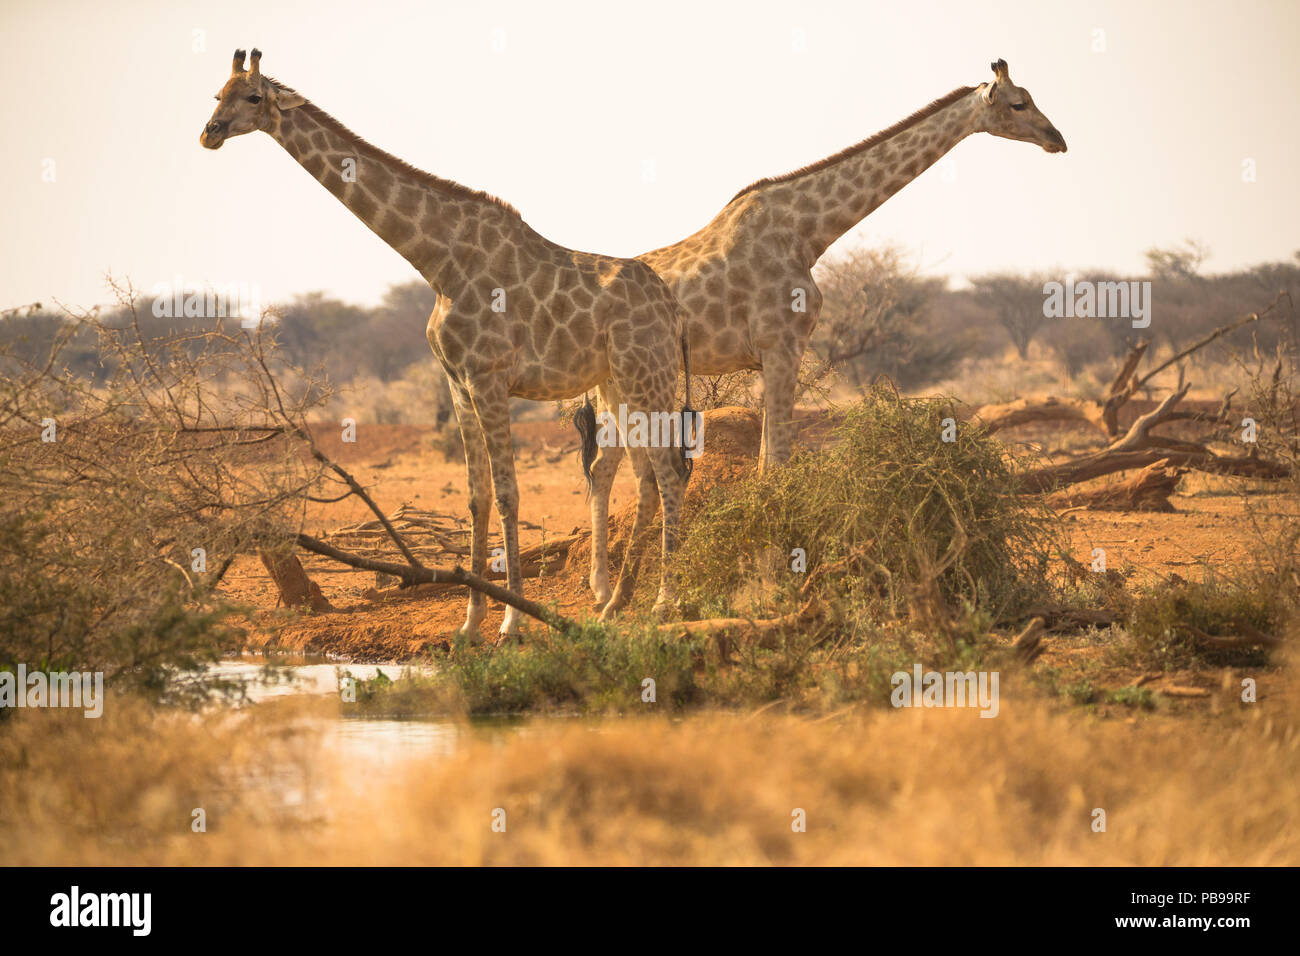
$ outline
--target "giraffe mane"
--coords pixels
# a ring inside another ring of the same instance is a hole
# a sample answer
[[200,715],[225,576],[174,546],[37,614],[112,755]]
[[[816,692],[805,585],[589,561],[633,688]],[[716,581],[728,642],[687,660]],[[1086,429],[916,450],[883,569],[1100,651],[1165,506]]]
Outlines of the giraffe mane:
[[[372,144],[346,126],[312,101],[306,100],[298,109],[306,112],[328,128],[352,141],[369,158],[379,162],[395,172],[414,179],[441,192],[457,197],[493,204],[520,218],[518,210],[504,200],[483,191],[473,189],[424,171]],[[297,93],[291,88],[268,76],[263,78],[279,91]]]
[[784,174],[755,181],[738,192],[730,202],[766,186],[787,182],[824,169],[871,148],[891,138],[974,91],[978,87],[961,87],[923,107],[900,121],[832,155]]

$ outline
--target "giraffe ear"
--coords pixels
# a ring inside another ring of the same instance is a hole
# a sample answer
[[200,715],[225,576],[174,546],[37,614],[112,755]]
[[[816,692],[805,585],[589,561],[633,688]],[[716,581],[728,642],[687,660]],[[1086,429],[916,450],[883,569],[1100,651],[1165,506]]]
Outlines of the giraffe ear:
[[293,90],[281,89],[275,90],[273,98],[276,105],[281,111],[284,111],[296,108],[307,102],[305,98]]

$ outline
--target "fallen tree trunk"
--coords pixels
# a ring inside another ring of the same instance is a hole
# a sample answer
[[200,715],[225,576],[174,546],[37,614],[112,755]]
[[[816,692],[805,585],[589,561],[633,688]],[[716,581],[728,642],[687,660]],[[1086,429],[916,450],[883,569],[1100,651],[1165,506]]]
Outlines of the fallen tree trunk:
[[1230,650],[1261,647],[1272,649],[1281,645],[1281,639],[1260,631],[1244,622],[1237,621],[1233,624],[1240,634],[1233,636],[1212,635],[1192,625],[1180,625],[1180,627],[1193,637],[1197,642],[1210,649],[1221,650]]
[[1093,490],[1057,493],[1049,497],[1048,504],[1057,508],[1081,508],[1100,511],[1126,511],[1171,512],[1175,510],[1168,499],[1188,469],[1172,467],[1166,457],[1146,467],[1135,476],[1119,483]]
[[1078,421],[1087,423],[1106,433],[1102,405],[1091,400],[1066,399],[1053,396],[1043,399],[1021,399],[1006,403],[981,406],[974,414],[987,433],[992,434],[1004,429],[1031,423],[1047,421]]
[[1156,447],[1151,449],[1118,453],[1104,452],[1073,461],[1031,470],[1020,475],[1021,489],[1031,492],[1050,491],[1055,488],[1078,483],[1117,472],[1146,467],[1165,460],[1169,465],[1219,475],[1274,480],[1290,477],[1291,471],[1286,464],[1249,456],[1221,456],[1209,451],[1194,454]]
[[1118,411],[1129,399],[1137,387],[1135,370],[1149,347],[1149,342],[1143,341],[1132,347],[1101,400],[1064,398],[1053,396],[1040,399],[1021,399],[1006,403],[984,405],[975,411],[974,416],[990,434],[1006,428],[1043,421],[1080,421],[1091,425],[1110,438],[1114,438],[1118,431]]
[[1019,475],[1022,489],[1032,492],[1050,491],[1061,486],[1074,484],[1116,472],[1148,467],[1162,461],[1173,467],[1182,467],[1215,474],[1268,479],[1288,478],[1292,470],[1287,464],[1251,456],[1221,456],[1196,443],[1150,435],[1150,429],[1171,417],[1175,405],[1185,396],[1190,384],[1167,397],[1158,408],[1138,418],[1124,436],[1103,450],[1071,461],[1030,470]]
[[1116,611],[1106,608],[1077,608],[1060,605],[1047,605],[1031,609],[1025,613],[1033,617],[1043,619],[1045,626],[1049,629],[1065,630],[1080,627],[1105,627],[1119,619],[1121,615]]

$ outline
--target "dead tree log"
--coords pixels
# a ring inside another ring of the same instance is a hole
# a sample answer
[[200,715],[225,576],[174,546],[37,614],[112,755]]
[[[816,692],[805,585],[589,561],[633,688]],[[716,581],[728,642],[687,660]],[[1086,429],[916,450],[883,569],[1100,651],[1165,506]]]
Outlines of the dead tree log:
[[1134,372],[1149,347],[1149,341],[1142,341],[1132,347],[1101,400],[1064,398],[1053,396],[1040,399],[1025,398],[1006,403],[983,405],[973,415],[990,434],[1006,428],[1041,421],[1080,421],[1091,425],[1112,439],[1117,434],[1119,409],[1125,404],[1139,385]]
[[1280,646],[1281,639],[1260,631],[1245,622],[1235,621],[1233,627],[1241,633],[1231,636],[1212,635],[1196,627],[1189,625],[1179,625],[1199,643],[1212,650],[1232,650],[1252,648],[1261,646],[1270,649]]
[[1105,627],[1115,622],[1120,616],[1119,612],[1105,608],[1078,608],[1057,604],[1052,604],[1030,609],[1026,613],[1034,617],[1043,619],[1046,627],[1051,630],[1068,630],[1084,627]]
[[1011,402],[981,406],[974,414],[987,433],[991,434],[1004,429],[1031,423],[1047,421],[1080,421],[1090,424],[1104,432],[1103,407],[1098,403],[1090,400],[1072,399],[1051,396],[1044,399],[1019,399]]
[[1163,460],[1170,465],[1223,476],[1276,480],[1289,477],[1292,471],[1286,464],[1250,456],[1226,456],[1207,451],[1197,454],[1158,448],[1120,453],[1104,452],[1078,460],[1024,472],[1020,477],[1022,490],[1033,492],[1047,491],[1110,474],[1145,467]]
[[1099,489],[1058,493],[1049,497],[1048,503],[1055,508],[1082,508],[1100,511],[1126,511],[1171,512],[1175,510],[1168,499],[1188,469],[1171,466],[1167,458],[1161,458],[1128,480]]
[[1071,461],[1030,470],[1019,475],[1022,489],[1031,492],[1047,491],[1121,471],[1147,467],[1163,461],[1170,467],[1182,467],[1215,474],[1268,479],[1287,478],[1292,472],[1287,464],[1250,455],[1240,456],[1219,455],[1202,445],[1150,434],[1151,429],[1171,417],[1175,405],[1187,394],[1190,384],[1167,397],[1158,408],[1140,417],[1124,436],[1103,450]]
[[263,549],[258,552],[262,562],[273,580],[283,604],[287,607],[309,607],[314,611],[333,611],[333,607],[323,595],[318,585],[309,578],[297,556],[291,553],[277,553]]

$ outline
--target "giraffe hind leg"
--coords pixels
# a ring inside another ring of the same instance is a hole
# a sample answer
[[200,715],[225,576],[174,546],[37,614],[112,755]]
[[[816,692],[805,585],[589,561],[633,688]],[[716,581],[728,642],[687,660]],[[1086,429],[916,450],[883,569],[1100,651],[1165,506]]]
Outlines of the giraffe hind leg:
[[[606,441],[599,447],[591,471],[590,505],[592,530],[591,561],[589,584],[594,594],[597,608],[602,608],[609,603],[611,596],[609,560],[609,510],[612,488],[625,451],[621,444]],[[618,397],[612,386],[608,382],[599,388],[599,405],[603,413],[616,409]]]
[[656,614],[662,617],[677,603],[670,561],[680,542],[680,517],[684,502],[687,480],[680,448],[669,447],[650,448],[650,456],[663,515],[661,538],[661,563],[660,586],[654,609]]
[[[656,608],[661,610],[671,599],[668,561],[678,542],[678,524],[685,487],[680,413],[675,408],[675,379],[679,368],[675,346],[655,368],[656,374],[639,379],[634,376],[618,384],[618,390],[626,397],[628,426],[627,449],[638,479],[637,512],[617,586],[601,617],[606,620],[630,602],[648,541],[650,525],[662,501],[664,509],[660,592]],[[643,428],[638,429],[635,423],[637,415],[642,416]]]
[[[491,475],[483,432],[467,391],[451,382],[452,401],[464,447],[469,489],[469,506],[471,514],[471,545],[470,568],[472,573],[481,576],[485,573],[491,505]],[[481,592],[470,589],[466,620],[460,631],[465,635],[476,637],[482,620],[486,613],[486,598]]]

